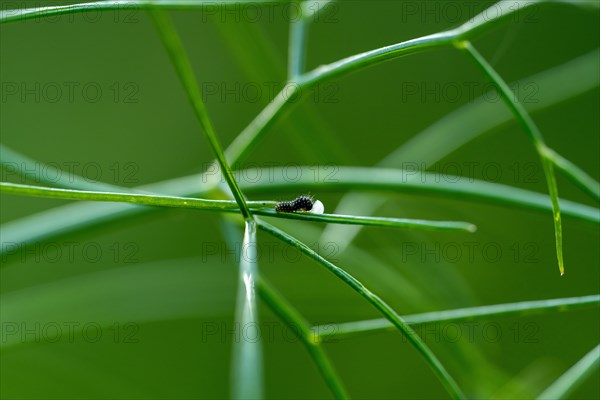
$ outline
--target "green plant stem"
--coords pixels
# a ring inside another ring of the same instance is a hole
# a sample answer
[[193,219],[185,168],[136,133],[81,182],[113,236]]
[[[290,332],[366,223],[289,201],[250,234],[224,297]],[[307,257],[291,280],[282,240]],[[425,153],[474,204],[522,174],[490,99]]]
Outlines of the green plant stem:
[[[514,116],[508,108],[504,109],[480,97],[474,101],[455,110],[433,123],[392,151],[375,166],[381,168],[398,169],[405,168],[408,162],[412,162],[414,166],[413,170],[420,170],[421,174],[448,155],[470,142],[486,133],[499,130],[514,120]],[[562,64],[515,82],[511,87],[521,87],[529,82],[535,82],[544,92],[544,96],[537,102],[530,104],[529,113],[547,109],[565,99],[571,98],[597,88],[600,83],[600,76],[597,72],[600,68],[600,49],[596,48],[592,51]],[[352,191],[343,196],[336,207],[336,213],[371,215],[387,201],[384,197],[376,194],[355,192]],[[335,239],[341,250],[354,239],[362,229],[358,226],[350,228],[331,225],[323,231],[321,238],[324,243]],[[473,181],[473,186],[465,185],[465,178],[449,177],[448,180],[460,182],[461,187],[481,190],[482,194],[487,195],[486,182]],[[498,193],[503,197],[522,198],[521,194],[512,193],[514,189],[505,185]],[[600,211],[591,208],[589,215],[591,221],[600,222]],[[563,216],[569,215],[571,204],[561,200],[561,212]],[[545,200],[540,199],[546,210],[551,210],[551,200],[544,196]],[[589,187],[600,187],[591,177]],[[425,182],[429,185],[430,180],[428,176]],[[573,80],[572,76],[577,76],[578,80]]]
[[[422,325],[430,323],[463,322],[483,319],[503,317],[518,317],[527,316],[550,312],[557,312],[572,311],[600,306],[600,294],[587,296],[555,299],[500,304],[423,313],[403,316],[406,323],[410,325]],[[335,324],[335,329],[331,329],[332,324],[313,328],[317,332],[324,332],[322,340],[334,337],[346,337],[361,334],[392,330],[396,328],[386,319],[376,319]]]
[[472,46],[470,42],[465,40],[456,43],[456,47],[465,50],[476,64],[490,80],[494,83],[505,103],[513,113],[533,143],[536,151],[540,157],[547,183],[550,197],[552,201],[552,205],[556,245],[556,251],[560,274],[564,275],[563,247],[562,246],[562,225],[556,180],[553,169],[552,161],[549,157],[550,153],[536,124],[524,108],[521,103],[513,99],[513,94],[510,88],[502,78],[480,53]]
[[232,399],[258,399],[263,398],[263,374],[262,343],[260,339],[247,337],[247,332],[253,328],[259,329],[259,323],[255,287],[258,280],[258,263],[256,231],[256,224],[254,220],[248,218],[245,222],[245,229],[240,264],[236,312],[235,318],[236,324],[235,329],[239,340],[233,342],[232,383]]
[[560,377],[549,387],[537,397],[541,400],[557,400],[566,398],[600,366],[600,345],[598,345],[588,353]]
[[[54,188],[10,183],[6,182],[0,182],[0,193],[37,197],[71,200],[130,203],[148,206],[186,208],[214,211],[233,212],[239,212],[239,206],[235,201],[223,200],[212,200],[193,198],[135,193],[104,192]],[[271,208],[275,206],[276,202],[270,201],[249,202],[249,204],[256,208]]]
[[600,183],[586,173],[573,163],[560,155],[550,148],[546,148],[546,155],[551,161],[554,166],[580,188],[598,201],[600,200]]
[[257,287],[259,295],[277,316],[288,325],[297,337],[301,340],[321,372],[326,382],[336,399],[345,399],[349,398],[345,388],[341,380],[338,376],[333,366],[322,348],[319,338],[302,316],[294,307],[263,278],[258,281]]
[[233,175],[216,135],[201,94],[192,68],[182,43],[166,11],[155,9],[150,9],[150,13],[157,29],[185,90],[191,104],[215,155],[228,185],[239,207],[243,217],[247,220],[252,218],[244,197]]
[[[238,4],[264,5],[285,4],[290,0],[105,0],[103,1],[95,1],[76,4],[19,9],[5,10],[0,11],[0,23],[20,21],[35,18],[40,18],[58,15],[103,10],[144,9],[151,8],[181,10],[209,8]],[[586,5],[586,2],[570,0],[531,0],[525,1],[517,7],[514,6],[514,0],[498,2],[495,7],[501,6],[501,13],[495,8],[491,8],[471,19],[460,28],[460,33],[480,32],[488,25],[505,19],[513,13],[543,2],[559,2],[578,5]],[[321,6],[329,1],[322,0]],[[588,2],[597,8],[597,4]]]
[[299,102],[299,96],[318,84],[339,77],[350,72],[356,72],[363,68],[423,50],[450,45],[457,35],[453,32],[444,32],[439,34],[430,35],[370,51],[346,58],[330,64],[321,66],[311,71],[298,76],[293,82],[288,82],[276,96],[234,140],[227,149],[226,154],[228,159],[233,164],[240,162],[251,151],[271,125],[280,117],[286,113],[291,106]]
[[[239,171],[240,175],[257,176],[263,177],[248,184],[242,183],[242,188],[249,193],[270,193],[275,190],[296,192],[307,191],[336,191],[351,190],[386,191],[392,193],[421,193],[470,200],[474,200],[516,206],[542,211],[553,211],[550,196],[502,184],[487,182],[471,178],[425,172],[421,171],[386,168],[372,168],[336,166],[334,170],[323,173],[310,166],[300,166],[300,179],[292,181],[285,179],[285,168],[280,168]],[[561,209],[565,215],[595,223],[600,222],[600,209],[560,199]]]
[[4,10],[0,11],[0,23],[20,21],[36,18],[48,17],[58,15],[77,13],[93,11],[135,9],[168,9],[183,10],[207,8],[213,8],[217,6],[223,6],[235,4],[264,4],[266,5],[280,3],[284,3],[289,0],[103,0],[76,4],[40,7],[21,9]]
[[288,53],[288,81],[294,81],[303,71],[305,62],[308,22],[305,17],[303,11],[303,7],[304,1],[300,0],[301,1],[294,1],[296,8],[300,10],[300,15],[290,21]]
[[[235,201],[198,199],[192,198],[134,193],[100,192],[53,188],[0,182],[0,193],[29,196],[73,200],[120,202],[151,206],[198,209],[202,210],[228,212],[239,212],[239,207]],[[374,226],[417,229],[459,231],[474,232],[476,228],[471,223],[448,221],[433,221],[393,218],[352,216],[325,214],[295,213],[280,213],[264,208],[273,208],[277,203],[273,201],[254,201],[247,204],[254,209],[256,214],[280,218],[295,219],[310,221],[346,224],[354,224]]]
[[[388,168],[336,167],[334,179],[330,179],[330,173],[324,174],[317,172],[313,166],[298,166],[300,179],[292,181],[284,178],[285,168],[240,170],[233,173],[242,176],[250,175],[260,177],[250,183],[240,181],[240,187],[247,193],[264,193],[268,195],[274,191],[300,192],[310,190],[329,191],[358,190],[432,194],[442,196],[471,200],[481,200],[499,204],[513,205],[540,211],[552,211],[551,199],[545,195],[501,184],[482,181],[468,177],[463,177],[412,170],[404,170]],[[58,183],[62,186],[77,190],[86,190],[104,193],[130,191],[147,194],[152,193],[173,192],[172,187],[177,187],[178,196],[197,196],[210,194],[212,186],[208,184],[198,190],[197,183],[202,181],[205,175],[193,175],[129,189],[101,183],[89,182],[75,175]],[[600,223],[600,209],[560,199],[561,211],[563,215],[594,223]],[[17,175],[24,179],[29,166],[40,165],[39,161],[32,160],[2,145],[3,155],[10,154],[14,156],[7,161],[3,158],[2,165],[11,165],[11,171],[7,171],[7,176]],[[274,207],[275,202],[264,202],[266,207]],[[91,198],[68,198],[75,200],[91,200]],[[258,206],[249,202],[250,208],[254,210]],[[57,184],[53,181],[37,180],[51,184]],[[44,169],[51,167],[44,164]],[[64,175],[59,172],[53,175]]]
[[296,213],[279,213],[274,210],[257,210],[254,214],[259,215],[320,222],[369,226],[392,227],[410,229],[419,229],[439,231],[455,231],[476,232],[476,226],[467,222],[453,221],[437,221],[410,219],[375,217],[367,217],[346,215],[326,214]]
[[263,221],[258,221],[258,227],[286,243],[296,248],[325,267],[337,277],[352,288],[385,316],[408,340],[411,344],[425,359],[443,385],[453,398],[460,399],[464,398],[464,395],[457,384],[437,358],[420,338],[391,307],[380,298],[364,286],[362,283],[342,269],[328,261],[306,245],[290,235]]
[[[421,37],[354,55],[326,65],[321,66],[296,78],[292,84],[288,83],[275,97],[271,103],[261,111],[257,117],[239,134],[227,149],[226,154],[229,161],[233,164],[240,162],[253,148],[272,124],[280,117],[294,104],[298,102],[297,94],[306,92],[316,85],[371,66],[417,52],[450,46],[458,39],[465,39],[480,32],[485,26],[491,25],[507,18],[517,11],[530,7],[535,1],[525,3],[522,7],[504,7],[503,12],[498,13],[494,6],[483,12],[475,19],[471,20],[455,29]],[[489,15],[485,13],[490,10]]]
[[[156,205],[161,202],[173,202],[172,207],[200,208],[234,212],[237,208],[233,202],[224,205],[202,201],[188,197],[172,198],[180,196],[195,196],[209,194],[205,188],[197,189],[203,175],[192,175],[135,188],[136,191],[155,193],[173,193],[162,200],[152,198],[157,196],[140,195],[131,197],[133,205],[124,203],[125,196],[132,193],[118,193],[112,196],[106,192],[74,193],[58,189],[34,187],[7,183],[0,184],[0,192],[27,195],[30,190],[34,190],[31,196],[61,198],[73,200],[104,201],[115,201],[120,203],[109,204],[89,203],[72,204],[47,210],[25,218],[3,224],[0,228],[2,240],[19,243],[25,245],[113,220],[158,210],[151,207],[136,207],[135,204],[144,205]],[[294,193],[307,190],[334,190],[357,189],[397,192],[433,193],[443,196],[454,196],[459,198],[487,200],[496,203],[514,205],[540,211],[551,211],[551,204],[548,196],[512,187],[485,182],[472,181],[468,178],[461,179],[447,178],[454,183],[440,183],[435,174],[416,175],[414,180],[407,180],[405,171],[348,167],[340,167],[337,182],[326,182],[326,179],[291,182],[284,180],[275,182],[267,180],[242,186],[247,193],[270,193],[274,190],[285,190]],[[600,223],[600,210],[595,208],[561,199],[561,207],[564,215],[596,224]],[[272,202],[249,202],[249,206],[255,211],[260,208],[272,208],[276,203]],[[305,167],[301,176],[309,176],[315,169],[311,167]],[[273,170],[262,170],[262,176],[270,176]],[[282,212],[278,217],[286,217]]]

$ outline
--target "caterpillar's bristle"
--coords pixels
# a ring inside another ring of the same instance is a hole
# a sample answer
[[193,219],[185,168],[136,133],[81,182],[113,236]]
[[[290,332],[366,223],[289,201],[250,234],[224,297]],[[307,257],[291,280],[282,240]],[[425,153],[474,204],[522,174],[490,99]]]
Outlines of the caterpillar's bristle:
[[292,202],[285,201],[277,204],[275,208],[276,212],[293,212],[294,210],[294,208]]
[[295,211],[309,211],[312,209],[313,203],[312,199],[310,197],[306,196],[300,196],[293,201],[293,205],[295,209]]

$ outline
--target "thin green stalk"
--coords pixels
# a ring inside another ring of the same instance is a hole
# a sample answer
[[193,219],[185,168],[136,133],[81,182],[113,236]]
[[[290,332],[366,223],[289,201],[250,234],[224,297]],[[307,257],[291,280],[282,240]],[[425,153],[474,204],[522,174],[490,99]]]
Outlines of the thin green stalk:
[[[142,9],[154,8],[180,10],[204,8],[237,4],[262,4],[269,5],[289,2],[289,0],[106,0],[102,1],[95,1],[76,4],[29,8],[21,9],[4,10],[0,11],[0,23],[19,21],[35,18],[40,18],[58,15],[101,10]],[[586,2],[574,0],[531,0],[525,1],[516,8],[513,1],[506,0],[497,4],[508,3],[508,5],[502,7],[502,12],[494,12],[498,15],[493,18],[493,23],[506,18],[515,12],[538,3],[554,1],[579,5],[586,5]],[[489,15],[495,15],[491,13],[482,13],[462,26],[461,31],[481,31],[490,21]],[[597,4],[590,2],[588,3],[597,8]],[[319,0],[322,5],[328,1]]]
[[437,358],[420,338],[392,308],[380,298],[368,289],[359,281],[347,272],[323,258],[317,253],[305,244],[290,235],[263,221],[258,221],[258,227],[286,243],[296,248],[321,264],[353,289],[384,315],[387,319],[395,325],[398,329],[408,340],[411,344],[425,359],[443,385],[453,398],[461,399],[466,398],[455,381]]
[[[298,101],[297,95],[306,91],[317,84],[337,78],[349,73],[357,72],[364,68],[403,56],[421,51],[448,46],[460,37],[467,37],[477,32],[483,27],[508,17],[515,11],[515,7],[502,13],[489,13],[493,17],[483,18],[478,24],[471,24],[467,23],[456,29],[425,36],[354,55],[326,65],[321,66],[296,78],[294,83],[289,82],[243,131],[236,137],[226,151],[227,158],[233,165],[239,162],[251,151],[271,125]],[[493,6],[488,9],[494,11]]]
[[[285,190],[295,194],[308,190],[336,190],[357,189],[397,192],[433,193],[437,195],[488,201],[495,203],[514,205],[540,211],[551,211],[551,203],[548,196],[533,192],[508,186],[463,178],[445,176],[449,182],[440,182],[436,174],[413,175],[415,179],[407,179],[406,171],[386,169],[375,169],[351,167],[341,167],[337,174],[337,182],[329,182],[325,179],[316,180],[302,178],[298,183],[283,179],[275,181],[268,179],[246,184],[242,180],[242,188],[249,193],[270,193],[274,190]],[[125,196],[132,193],[117,193],[115,197],[101,200],[98,194],[105,196],[106,192],[93,192],[88,196],[81,197],[76,193],[63,192],[59,189],[34,187],[36,191],[33,195],[40,197],[48,196],[74,200],[104,201],[119,201],[113,204],[83,203],[66,205],[48,210],[14,221],[3,224],[0,228],[3,240],[20,243],[24,245],[113,220],[157,210],[151,207],[135,207],[136,203],[145,196],[147,200],[146,205],[157,205],[161,200],[152,200],[153,196],[140,195],[132,197],[132,204],[123,203]],[[192,175],[135,188],[136,191],[154,193],[169,193],[165,200],[175,203],[171,207],[204,208],[207,204],[197,205],[194,198],[180,196],[203,196],[209,194],[206,188],[197,188],[202,175]],[[561,199],[561,207],[564,215],[594,223],[600,223],[600,209]],[[27,195],[28,189],[22,185],[3,183],[0,187],[0,192]],[[276,202],[248,202],[254,212],[260,208],[273,208]],[[302,177],[307,177],[314,173],[314,167],[303,167]],[[273,169],[260,170],[262,177],[273,176]],[[236,212],[235,204],[231,201],[227,211]],[[282,212],[278,217],[287,217]],[[221,208],[214,211],[225,211]]]
[[[518,317],[534,315],[550,312],[557,312],[572,311],[600,306],[600,295],[587,296],[511,303],[455,309],[402,316],[408,325],[422,325],[432,323],[461,322],[502,317]],[[331,323],[321,327],[315,327],[315,332],[328,332],[323,334],[322,340],[334,337],[345,337],[360,334],[391,330],[395,328],[386,318],[375,319],[335,324],[335,329],[331,329]]]
[[288,81],[295,81],[298,76],[300,76],[304,68],[305,62],[308,22],[304,16],[303,7],[304,1],[300,0],[301,1],[293,1],[296,5],[296,9],[300,10],[300,15],[290,21],[288,53]]
[[[329,384],[332,391],[338,398],[347,398],[344,387],[329,360],[325,354],[320,343],[314,340],[316,336],[310,332],[310,326],[285,298],[278,293],[272,286],[261,277],[256,282],[256,292],[275,314],[279,316],[306,345],[309,353],[321,371],[325,381]],[[235,247],[235,242],[238,235],[238,225],[227,219],[221,220],[225,238],[232,247]]]
[[[500,184],[481,181],[473,178],[398,169],[351,167],[336,166],[335,179],[330,179],[329,174],[321,174],[310,166],[298,166],[299,178],[293,181],[284,178],[285,168],[241,170],[233,173],[239,176],[256,176],[260,178],[249,183],[240,180],[240,188],[249,193],[262,193],[269,194],[274,191],[282,191],[299,192],[311,190],[320,190],[335,191],[348,189],[385,191],[409,193],[425,193],[467,199],[483,200],[495,203],[514,205],[541,211],[552,211],[551,202],[548,196]],[[102,192],[135,192],[158,193],[169,191],[166,187],[180,181],[179,196],[200,196],[208,194],[212,190],[210,185],[197,190],[197,182],[201,182],[206,176],[196,175],[130,189],[97,182],[89,182],[76,175],[70,175],[59,182],[41,179],[46,176],[62,176],[66,174],[57,173],[35,174],[31,179],[72,189]],[[3,166],[9,166],[6,176],[13,175],[26,179],[28,170],[33,170],[35,165],[41,165],[45,171],[53,171],[51,166],[29,158],[3,145],[0,145],[0,157]],[[560,199],[562,214],[589,222],[600,223],[600,209]],[[275,202],[262,202],[266,205],[271,203],[274,207]],[[251,205],[252,210],[258,206]]]
[[452,32],[446,32],[415,39],[352,56],[327,65],[321,66],[316,69],[298,76],[294,82],[289,82],[275,97],[235,139],[230,145],[226,152],[228,160],[233,164],[240,162],[253,148],[272,124],[295,104],[299,101],[298,96],[307,91],[312,87],[322,82],[336,78],[350,72],[355,72],[368,66],[426,49],[444,46],[451,44],[456,35]]
[[546,148],[546,156],[551,160],[553,165],[579,187],[597,200],[600,200],[600,183],[586,173],[573,163],[560,155],[550,148]]
[[244,218],[248,220],[252,218],[244,197],[232,173],[216,135],[201,94],[192,68],[182,43],[167,13],[164,11],[156,9],[150,9],[150,15],[152,16],[160,36],[181,81],[195,112],[197,118],[208,140],[220,166],[226,181],[239,207]]
[[325,214],[295,213],[279,213],[274,210],[257,210],[254,214],[259,215],[312,221],[321,222],[343,224],[400,228],[411,229],[420,229],[436,231],[453,231],[476,232],[476,226],[468,222],[452,221],[436,221],[398,218],[374,217],[367,217],[347,215]]
[[[239,212],[239,207],[235,201],[202,199],[172,196],[132,193],[102,192],[55,188],[0,182],[0,193],[38,197],[72,200],[91,201],[122,202],[150,206],[184,208],[198,209],[211,211],[234,212]],[[352,216],[327,214],[293,213],[279,213],[271,209],[278,203],[271,201],[254,201],[247,203],[253,210],[255,214],[281,218],[344,224],[356,224],[372,226],[414,229],[475,232],[476,227],[470,223],[449,221],[432,221],[409,219]],[[264,210],[268,207],[272,210]]]
[[257,288],[260,297],[281,320],[285,322],[302,342],[318,367],[326,382],[336,399],[345,399],[349,398],[346,390],[342,382],[324,351],[316,333],[311,330],[311,327],[297,310],[262,277],[258,282]]
[[588,353],[560,377],[549,387],[537,397],[541,400],[557,400],[566,398],[600,366],[600,345],[598,345]]
[[57,15],[68,14],[92,11],[133,9],[147,9],[154,8],[182,10],[204,8],[212,8],[216,6],[224,6],[234,4],[262,4],[271,5],[279,2],[284,3],[289,0],[107,0],[103,1],[96,1],[76,4],[40,7],[21,9],[4,10],[0,11],[0,23],[19,21],[36,18],[48,17]]
[[[261,178],[250,183],[241,182],[242,188],[249,193],[270,193],[275,190],[296,192],[309,191],[335,191],[352,190],[387,191],[391,193],[423,193],[469,200],[482,200],[497,204],[511,205],[541,211],[552,211],[551,199],[546,195],[506,185],[482,181],[468,176],[464,177],[411,170],[336,166],[334,173],[323,173],[310,166],[300,166],[299,178],[292,181],[285,179],[285,168],[262,169],[238,171],[240,175],[257,176]],[[566,215],[593,223],[600,223],[600,209],[560,199],[561,211]]]
[[[212,211],[235,212],[239,212],[239,206],[235,201],[223,200],[213,200],[182,197],[133,193],[105,192],[54,188],[10,183],[6,182],[0,182],[0,193],[37,197],[87,201],[112,202],[119,202],[150,206],[184,208],[196,209]],[[248,202],[253,208],[271,208],[275,206],[276,202],[270,201],[258,201],[256,202]]]
[[562,3],[568,5],[576,6],[584,8],[597,9],[599,5],[596,0],[589,1],[583,0],[501,0],[491,6],[477,15],[471,18],[457,29],[459,34],[458,38],[462,40],[491,28],[494,25],[501,21],[510,17],[515,13],[520,13],[528,10],[540,5],[551,3]]
[[242,131],[231,143],[228,147],[225,152],[227,158],[232,165],[238,164],[242,159],[248,155],[253,148],[273,124],[289,110],[291,105],[297,103],[298,95],[303,90],[301,82],[293,83],[288,82],[284,86],[281,91],[277,93],[275,97]]
[[295,82],[302,74],[305,67],[305,62],[307,47],[308,33],[313,17],[318,13],[324,10],[328,3],[335,1],[333,0],[320,0],[316,2],[312,0],[294,0],[295,9],[299,11],[300,15],[290,21],[288,55],[288,82]]
[[541,3],[548,2],[554,0],[530,0],[524,1],[502,0],[495,3],[491,6],[480,13],[471,18],[457,29],[459,39],[465,39],[472,33],[478,33],[496,24],[500,21],[507,18],[516,12],[520,12],[525,9]]
[[[552,201],[552,205],[556,247],[556,251],[559,269],[561,276],[565,273],[563,257],[562,221],[559,201],[559,197],[555,174],[554,173],[554,167],[552,161],[544,155],[541,159],[542,164],[546,178],[550,197]],[[544,154],[542,149],[542,154]]]
[[232,379],[232,399],[258,399],[263,398],[263,374],[262,343],[259,335],[251,337],[246,335],[254,329],[259,329],[259,323],[255,287],[258,280],[258,263],[256,229],[256,224],[254,220],[248,218],[245,222],[245,229],[240,264],[235,322],[235,329],[238,340],[234,340],[233,346]]
[[[415,169],[419,169],[423,172],[456,150],[486,133],[499,131],[502,127],[515,120],[509,109],[498,108],[496,104],[479,97],[474,101],[459,108],[436,121],[392,151],[375,166],[382,168],[404,169],[408,163],[412,162]],[[592,51],[569,61],[518,81],[510,87],[522,87],[529,82],[534,82],[543,89],[544,95],[539,101],[528,105],[528,112],[537,112],[547,109],[560,102],[597,88],[600,83],[600,49],[596,48]],[[388,200],[376,194],[351,192],[343,196],[336,207],[336,213],[371,215]],[[342,249],[352,241],[362,229],[358,226],[349,228],[332,225],[325,228],[320,239],[328,243],[333,237]],[[590,214],[591,220],[600,221],[600,211],[596,210]],[[561,212],[564,216],[568,215],[567,204],[561,199]],[[542,202],[551,211],[551,201],[547,199]],[[514,191],[511,187],[505,186],[506,193]],[[573,80],[574,75],[579,79]]]
[[512,92],[510,88],[502,78],[480,53],[473,47],[469,41],[456,42],[456,47],[465,50],[484,73],[496,86],[505,103],[513,113],[525,132],[527,133],[534,145],[535,149],[540,157],[546,178],[547,183],[552,204],[557,257],[560,274],[564,275],[564,268],[562,238],[562,225],[556,180],[554,173],[552,161],[549,157],[548,149],[537,126],[520,102],[514,100]]
[[510,88],[502,78],[480,53],[472,46],[470,42],[465,40],[456,43],[456,48],[466,50],[476,64],[494,84],[508,107],[517,119],[525,132],[530,138],[536,147],[544,145],[543,138],[536,124],[524,108],[521,103],[513,99],[514,95]]

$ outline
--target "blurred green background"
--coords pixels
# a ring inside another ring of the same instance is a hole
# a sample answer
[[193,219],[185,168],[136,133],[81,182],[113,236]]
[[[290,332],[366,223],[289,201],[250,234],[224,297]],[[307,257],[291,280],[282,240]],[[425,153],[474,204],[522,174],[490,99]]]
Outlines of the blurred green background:
[[[232,330],[240,244],[224,239],[233,219],[191,210],[167,210],[84,229],[13,251],[2,259],[0,274],[2,332],[0,394],[4,399],[74,398],[228,398],[230,388]],[[144,11],[118,10],[13,22],[0,27],[1,143],[35,159],[110,184],[130,187],[201,172],[214,159],[150,19]],[[350,248],[342,252],[334,243],[320,243],[321,251],[357,277],[402,314],[480,305],[600,293],[598,225],[563,217],[566,275],[558,276],[551,214],[434,196],[381,192],[388,200],[376,215],[427,219],[466,220],[479,226],[476,234],[363,229]],[[485,93],[487,81],[465,55],[451,48],[411,55],[363,70],[306,94],[298,105],[272,127],[256,149],[236,168],[308,165],[372,166],[427,126]],[[469,396],[484,398],[531,397],[540,392],[600,341],[600,320],[597,308],[582,311],[480,321],[474,324],[438,324],[417,329]],[[249,9],[171,12],[202,87],[220,142],[226,146],[271,99],[271,88],[280,89],[285,81],[289,19],[283,6],[271,5],[258,17]],[[361,52],[456,26],[494,2],[458,2],[346,1],[332,4],[310,28],[307,69]],[[552,4],[503,22],[472,42],[508,82],[522,80],[599,48],[599,12]],[[417,352],[394,330],[324,344],[353,398],[446,398],[447,394]],[[380,317],[367,303],[320,266],[262,233],[260,270],[313,325]],[[543,172],[529,139],[515,122],[480,137],[428,168],[485,180],[499,170],[497,182],[546,193]],[[267,398],[330,398],[330,392],[300,341],[261,303]],[[600,179],[598,87],[533,115],[549,145],[593,176]],[[1,223],[9,223],[68,202],[1,195]],[[323,224],[276,219],[275,224],[316,247]],[[561,176],[558,180],[560,197],[595,206],[594,202]],[[575,398],[599,398],[598,371],[575,392]],[[332,212],[344,193],[311,191]],[[248,197],[252,199],[284,200],[301,194],[276,191]],[[531,81],[526,90],[534,101],[544,96],[544,88]],[[2,2],[2,8],[38,6],[40,2]],[[5,171],[2,180],[29,183]]]

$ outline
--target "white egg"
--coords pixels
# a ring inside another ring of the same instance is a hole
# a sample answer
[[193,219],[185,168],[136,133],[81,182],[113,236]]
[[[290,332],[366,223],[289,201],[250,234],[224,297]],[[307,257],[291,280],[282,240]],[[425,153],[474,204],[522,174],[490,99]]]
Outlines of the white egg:
[[324,206],[322,202],[318,200],[314,201],[312,208],[309,212],[315,214],[323,214],[324,212]]

